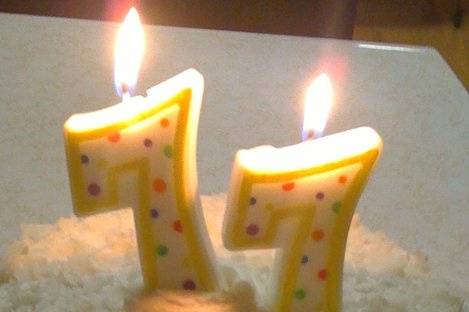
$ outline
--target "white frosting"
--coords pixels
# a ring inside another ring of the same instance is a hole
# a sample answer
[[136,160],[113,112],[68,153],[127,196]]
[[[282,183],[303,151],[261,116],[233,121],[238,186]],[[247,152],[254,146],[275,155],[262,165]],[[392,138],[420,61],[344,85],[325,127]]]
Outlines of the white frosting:
[[[263,307],[269,299],[267,292],[274,251],[228,252],[222,245],[220,232],[225,203],[225,195],[203,197],[203,207],[211,237],[223,275],[227,282],[224,291],[209,294],[157,293],[145,296],[141,295],[142,284],[131,209],[79,219],[74,217],[61,219],[50,225],[22,225],[22,236],[9,247],[7,252],[0,260],[0,311],[122,311],[126,309],[137,311],[195,311],[225,312],[232,311],[266,311]],[[443,279],[435,276],[427,269],[425,257],[417,253],[411,253],[396,245],[383,232],[372,232],[360,223],[356,215],[351,226],[347,248],[344,278],[344,311],[469,311],[468,294],[454,288]]]

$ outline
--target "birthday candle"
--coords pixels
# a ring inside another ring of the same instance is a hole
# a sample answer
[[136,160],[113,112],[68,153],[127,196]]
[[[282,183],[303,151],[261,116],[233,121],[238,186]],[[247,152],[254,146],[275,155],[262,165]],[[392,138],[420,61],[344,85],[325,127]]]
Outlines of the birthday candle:
[[[133,208],[142,271],[146,289],[217,290],[218,278],[212,249],[201,212],[197,187],[196,150],[197,127],[203,91],[203,77],[196,70],[190,69],[150,89],[146,98],[125,96],[122,103],[94,112],[74,115],[67,120],[64,127],[66,150],[74,210],[77,215],[82,216],[129,207]],[[136,80],[135,74],[119,82],[125,94]]]
[[[262,146],[247,150],[242,150],[237,153],[232,172],[231,188],[229,193],[223,233],[225,246],[232,250],[278,248],[280,251],[275,261],[272,287],[273,291],[270,309],[274,311],[339,311],[341,306],[341,285],[343,260],[348,230],[355,207],[381,149],[382,144],[379,135],[370,128],[359,128],[278,149],[271,146]],[[305,133],[321,133],[324,123],[321,119],[317,122],[307,123],[313,128],[305,129]],[[315,84],[320,87],[323,83]]]

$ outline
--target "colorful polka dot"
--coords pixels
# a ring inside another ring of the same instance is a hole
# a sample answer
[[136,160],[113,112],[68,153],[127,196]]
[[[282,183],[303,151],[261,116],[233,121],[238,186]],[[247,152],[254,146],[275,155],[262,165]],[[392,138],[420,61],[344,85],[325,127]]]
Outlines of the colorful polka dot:
[[320,200],[324,199],[325,195],[323,194],[325,193],[320,192],[316,193],[316,199]]
[[171,158],[173,154],[173,149],[171,145],[166,145],[163,150],[164,155],[168,158]]
[[301,289],[297,289],[294,294],[295,298],[301,300],[305,298],[306,297],[306,293],[305,290],[300,288]]
[[108,135],[108,140],[111,142],[115,143],[119,141],[121,137],[119,132],[115,132]]
[[259,227],[255,224],[250,224],[246,229],[246,233],[249,235],[254,236],[259,233]]
[[82,164],[88,164],[89,162],[89,158],[88,156],[83,154],[84,155],[81,155],[80,159]]
[[172,226],[173,230],[179,233],[182,233],[183,229],[182,225],[180,220],[177,220],[173,222]]
[[324,237],[325,235],[323,230],[322,229],[318,229],[318,230],[313,231],[311,236],[314,241],[321,241]]
[[95,183],[91,183],[90,185],[89,183],[88,190],[89,194],[93,196],[96,196],[100,194],[101,190],[100,186]]
[[165,181],[162,179],[158,178],[156,179],[155,179],[153,183],[153,187],[154,191],[158,193],[162,193],[166,191],[167,186]]
[[153,208],[153,209],[150,210],[151,217],[154,219],[158,218],[159,216],[159,214],[157,210]]
[[249,204],[250,202],[250,205],[255,205],[257,201],[255,197],[251,197],[250,200]]
[[156,252],[158,256],[166,256],[168,254],[169,250],[167,246],[163,245],[159,245],[156,249]]
[[163,128],[167,128],[168,127],[170,123],[168,119],[166,118],[164,118],[160,120],[160,124]]
[[302,255],[301,262],[303,264],[304,264],[308,263],[309,259],[308,256],[304,255],[303,257]]
[[325,279],[326,281],[327,275],[327,270],[325,269],[323,269],[319,271],[317,275],[317,276],[319,279],[324,281]]
[[282,185],[282,189],[287,192],[293,190],[295,186],[295,183],[293,182],[287,182],[289,183],[285,183]]
[[195,282],[189,279],[187,280],[185,280],[183,284],[183,289],[186,290],[194,290],[196,289],[196,285]]
[[347,180],[347,176],[341,175],[338,180],[338,181],[340,184],[344,184],[346,183],[348,179]]
[[339,213],[341,206],[342,205],[341,202],[336,202],[332,205],[332,209],[334,213]]
[[153,143],[151,139],[147,138],[143,141],[144,146],[148,148],[152,147]]

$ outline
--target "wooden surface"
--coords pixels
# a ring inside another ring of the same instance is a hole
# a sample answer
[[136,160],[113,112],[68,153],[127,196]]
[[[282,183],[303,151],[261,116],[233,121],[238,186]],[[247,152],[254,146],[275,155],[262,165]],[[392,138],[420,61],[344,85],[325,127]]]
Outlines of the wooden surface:
[[[141,11],[143,21],[148,24],[181,26],[201,28],[234,30],[253,32],[351,39],[353,34],[353,39],[368,41],[398,43],[432,46],[438,49],[467,88],[469,88],[469,0],[401,0],[397,1],[387,0],[366,0],[298,1],[277,0],[273,1],[211,0],[98,0],[44,0],[40,1],[30,0],[14,1],[0,0],[0,11],[38,15],[58,16],[102,20],[121,21],[130,6],[134,5]],[[458,1],[465,14],[460,28],[455,28],[453,19]],[[355,25],[355,11],[357,16]]]
[[252,0],[248,1],[238,0],[123,0],[119,1],[113,0],[44,0],[40,1],[34,0],[10,1],[0,0],[0,11],[4,12],[103,20],[121,21],[131,5],[135,6],[141,13],[143,21],[148,24],[178,26],[213,29],[279,34],[350,39],[352,35],[356,4],[357,0],[300,0],[295,1],[281,0]]
[[429,1],[425,0],[405,1],[375,0],[359,0],[353,39],[368,41],[399,43],[430,46],[435,47],[442,55],[456,73],[467,89],[469,85],[469,0],[461,1],[461,7],[466,11],[460,28],[454,28],[453,21],[456,1],[450,0]]

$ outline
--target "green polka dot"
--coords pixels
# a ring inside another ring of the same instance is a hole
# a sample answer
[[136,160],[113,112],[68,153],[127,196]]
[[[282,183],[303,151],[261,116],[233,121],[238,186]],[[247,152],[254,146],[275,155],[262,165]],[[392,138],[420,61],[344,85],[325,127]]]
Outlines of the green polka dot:
[[166,157],[171,158],[173,154],[173,149],[171,145],[166,145],[163,150],[163,152]]
[[159,245],[156,250],[157,255],[162,256],[166,256],[169,251],[168,247],[164,245]]
[[340,210],[341,206],[341,202],[335,202],[332,206],[332,210],[336,213],[338,213]]
[[295,298],[301,300],[305,298],[306,297],[306,293],[303,289],[299,288],[301,289],[296,290],[294,296],[295,294]]

